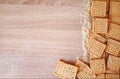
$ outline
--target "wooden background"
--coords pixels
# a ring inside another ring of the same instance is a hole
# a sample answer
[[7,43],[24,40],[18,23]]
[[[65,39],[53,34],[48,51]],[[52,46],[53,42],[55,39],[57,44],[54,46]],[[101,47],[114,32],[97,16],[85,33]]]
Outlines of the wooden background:
[[82,51],[82,46],[81,48],[82,40],[81,26],[83,25],[84,17],[82,14],[85,8],[86,0],[0,0],[0,78],[39,78],[43,79],[43,78],[47,79],[51,78],[51,79],[55,78],[57,79],[59,78],[55,77],[53,73],[58,60],[62,59],[68,62],[72,62],[73,63],[75,62],[78,55],[81,55]]

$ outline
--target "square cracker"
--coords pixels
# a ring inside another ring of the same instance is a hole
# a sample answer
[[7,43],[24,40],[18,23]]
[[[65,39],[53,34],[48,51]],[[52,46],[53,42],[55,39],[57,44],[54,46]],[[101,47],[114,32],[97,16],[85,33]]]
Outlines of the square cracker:
[[110,16],[110,22],[117,24],[119,24],[120,26],[120,16]]
[[90,39],[89,41],[89,45],[88,52],[89,52],[95,55],[99,58],[101,58],[103,54],[106,47],[106,45],[94,39]]
[[77,60],[77,63],[76,61],[75,66],[79,67],[78,68],[78,73],[80,71],[88,65],[86,64],[82,61],[81,60]]
[[70,79],[75,79],[76,77],[77,72],[78,68],[77,67],[66,63],[62,61],[59,61],[56,67],[55,71],[55,75],[61,78]]
[[92,31],[96,33],[105,34],[107,33],[108,29],[108,18],[93,18],[93,24],[92,22],[93,27]]
[[114,24],[115,23],[110,23],[108,36],[112,38],[120,41],[120,25]]
[[93,59],[95,60],[90,60],[90,66],[93,74],[98,74],[105,73],[106,68],[105,67],[105,59]]
[[108,39],[107,46],[105,51],[110,54],[117,56],[119,56],[120,50],[120,42],[117,41],[112,39]]
[[77,75],[78,78],[81,79],[95,79],[96,77],[96,75],[92,74],[92,73],[91,69],[87,66],[84,68],[82,68],[84,69],[80,71]]
[[107,2],[105,1],[92,1],[91,10],[91,15],[94,17],[106,17],[107,15]]
[[103,43],[104,43],[108,40],[107,39],[100,35],[96,33],[91,33],[90,35],[92,36],[89,38],[93,38]]
[[120,79],[119,74],[106,74],[106,79]]
[[116,2],[114,1],[115,2],[111,1],[110,4],[110,16],[120,16],[120,2]]
[[65,67],[63,71],[63,74],[62,74],[64,78],[69,79],[75,79],[76,78],[77,70],[78,68],[74,66],[67,64],[65,64]]
[[107,60],[107,69],[116,73],[119,73],[120,69],[120,58],[118,57],[114,57],[116,56],[109,55],[108,59]]

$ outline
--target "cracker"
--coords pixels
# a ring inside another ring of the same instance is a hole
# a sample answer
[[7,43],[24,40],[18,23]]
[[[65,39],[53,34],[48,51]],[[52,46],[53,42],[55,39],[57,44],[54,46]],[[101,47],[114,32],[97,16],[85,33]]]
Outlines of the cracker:
[[120,16],[110,16],[110,20],[112,23],[119,24],[120,26]]
[[95,33],[106,34],[108,29],[108,19],[106,18],[93,18],[93,30]]
[[103,43],[104,43],[108,40],[107,39],[100,35],[95,33],[93,33],[92,32],[91,37]]
[[105,59],[93,59],[95,60],[90,60],[90,66],[93,74],[98,74],[105,73],[106,68],[105,67]]
[[76,77],[77,72],[78,68],[75,66],[65,63],[61,61],[59,61],[56,67],[55,74],[55,75],[61,77],[59,78],[71,79],[75,79]]
[[105,1],[92,1],[91,10],[91,15],[94,17],[106,17],[107,15],[107,2]]
[[77,70],[78,68],[74,66],[67,64],[65,64],[65,67],[63,71],[63,77],[69,79],[75,79],[76,77]]
[[116,73],[119,73],[120,67],[120,58],[118,57],[114,57],[116,56],[109,55],[107,62],[107,69]]
[[99,58],[101,58],[104,51],[106,47],[106,45],[94,39],[90,39],[89,42],[89,46],[88,51],[93,54],[97,56]]
[[96,79],[105,79],[105,74],[98,74],[96,77]]
[[77,63],[76,61],[75,66],[79,67],[78,68],[78,72],[82,70],[83,68],[87,66],[87,64],[86,64],[80,60],[77,60]]
[[55,75],[61,77],[62,77],[63,71],[65,67],[65,63],[61,61],[59,61],[56,67],[55,71]]
[[106,74],[106,79],[120,79],[119,74]]
[[114,24],[115,23],[110,23],[109,32],[108,36],[112,38],[120,41],[120,25]]
[[117,56],[119,56],[120,50],[120,42],[116,41],[112,39],[108,39],[107,46],[106,50],[105,51],[110,54]]
[[92,74],[92,73],[91,69],[87,66],[77,74],[77,77],[80,79],[95,79],[96,77],[96,75]]
[[110,16],[120,16],[120,2],[110,2]]

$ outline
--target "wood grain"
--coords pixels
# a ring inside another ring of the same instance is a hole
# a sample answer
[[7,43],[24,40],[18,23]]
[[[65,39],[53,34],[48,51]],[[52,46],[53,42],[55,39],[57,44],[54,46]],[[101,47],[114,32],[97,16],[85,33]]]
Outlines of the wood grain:
[[0,4],[15,4],[28,5],[41,5],[54,6],[59,6],[63,7],[64,6],[69,7],[67,6],[76,7],[84,7],[80,5],[84,5],[86,3],[85,0],[0,0]]
[[74,63],[76,61],[76,57],[82,53],[82,37],[81,28],[83,24],[84,16],[80,14],[84,9],[85,1],[83,0],[0,0],[0,52],[0,78],[46,78],[51,79],[55,78],[57,79],[59,78],[55,77],[53,73],[57,62],[60,58],[66,61]]

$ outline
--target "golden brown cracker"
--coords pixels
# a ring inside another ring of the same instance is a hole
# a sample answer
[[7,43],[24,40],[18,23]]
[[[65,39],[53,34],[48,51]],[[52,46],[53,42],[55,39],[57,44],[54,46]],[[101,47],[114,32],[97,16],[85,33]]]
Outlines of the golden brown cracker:
[[78,78],[81,79],[95,79],[96,77],[96,75],[92,74],[92,73],[91,69],[87,66],[81,70],[77,75]]
[[109,55],[108,59],[107,60],[107,69],[116,73],[119,73],[120,65],[120,58],[118,57],[114,57],[116,56]]
[[110,4],[110,16],[120,16],[120,2],[116,2],[114,1],[115,2],[111,1]]
[[90,67],[92,71],[93,74],[98,74],[105,73],[106,68],[105,65],[105,59],[93,59],[95,60],[90,60]]
[[76,77],[77,72],[78,68],[77,67],[66,63],[62,61],[59,61],[56,67],[55,71],[55,75],[61,78],[70,79],[75,79]]
[[115,23],[110,23],[108,36],[112,38],[120,41],[120,25],[114,24]]
[[63,71],[65,67],[65,63],[61,61],[60,60],[57,64],[55,71],[55,75],[57,76],[61,76],[62,78]]
[[77,67],[67,64],[65,64],[65,67],[63,71],[63,74],[62,74],[64,78],[71,79],[75,79],[76,78],[77,68]]
[[104,51],[106,47],[106,45],[94,39],[90,39],[89,42],[89,46],[88,51],[93,54],[97,56],[99,58],[101,58]]
[[110,16],[110,22],[117,24],[119,24],[120,26],[120,16]]
[[106,17],[107,15],[107,2],[105,1],[92,1],[91,10],[91,15],[94,17]]
[[120,50],[120,42],[117,41],[112,39],[108,39],[107,46],[105,51],[110,54],[117,56],[119,56]]
[[95,33],[106,34],[108,30],[108,18],[93,18],[92,26],[93,24],[93,30]]

